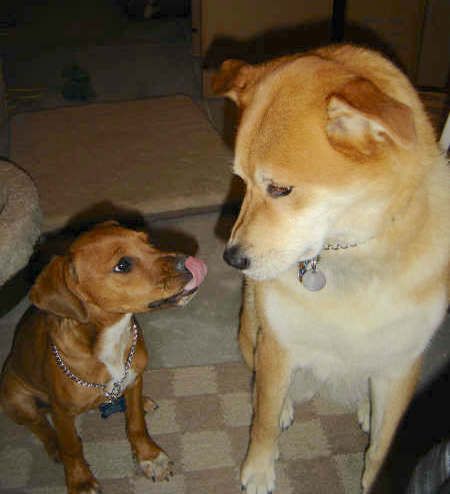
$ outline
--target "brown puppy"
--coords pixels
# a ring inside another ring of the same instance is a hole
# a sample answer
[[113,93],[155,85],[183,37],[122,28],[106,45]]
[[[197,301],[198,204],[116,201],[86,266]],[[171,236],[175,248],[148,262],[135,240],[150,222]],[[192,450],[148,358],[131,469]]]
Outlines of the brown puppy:
[[241,350],[248,365],[256,370],[255,409],[250,446],[240,477],[249,494],[268,494],[275,486],[274,461],[278,455],[277,440],[281,429],[288,427],[293,419],[293,401],[303,401],[325,387],[332,396],[348,404],[360,404],[359,416],[364,429],[371,432],[362,480],[363,492],[369,493],[385,457],[398,424],[414,392],[420,370],[423,351],[446,313],[449,234],[449,172],[417,94],[404,75],[380,54],[346,44],[279,59],[255,67],[236,60],[225,61],[214,83],[215,89],[234,100],[243,111],[236,139],[234,170],[246,183],[247,191],[224,256],[226,261],[246,274],[240,337]]
[[[144,419],[144,405],[151,408],[151,402],[142,397],[142,375],[147,365],[147,353],[141,331],[137,326],[133,314],[187,303],[203,280],[206,273],[206,265],[196,258],[161,252],[149,244],[146,234],[126,229],[113,222],[107,222],[80,236],[71,246],[67,254],[53,259],[40,275],[31,290],[30,297],[34,305],[21,320],[11,353],[5,365],[0,386],[0,404],[12,420],[27,427],[41,439],[50,457],[64,464],[68,493],[98,493],[100,489],[83,456],[82,445],[76,433],[74,421],[78,414],[108,402],[118,407],[125,397],[128,439],[138,464],[147,477],[160,481],[170,474],[168,457],[149,436]],[[53,428],[45,417],[48,411],[52,416]]]

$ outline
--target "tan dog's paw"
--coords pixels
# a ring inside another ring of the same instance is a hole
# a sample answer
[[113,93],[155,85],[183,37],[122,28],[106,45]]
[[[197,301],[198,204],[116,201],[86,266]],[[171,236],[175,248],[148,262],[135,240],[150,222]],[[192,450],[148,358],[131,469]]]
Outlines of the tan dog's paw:
[[278,444],[275,449],[274,460],[276,462],[280,460],[280,450]]
[[357,412],[358,420],[362,430],[366,433],[369,433],[370,427],[370,402],[368,398],[364,398],[359,405]]
[[383,456],[379,454],[372,444],[369,448],[366,453],[365,460],[365,467],[363,472],[361,486],[362,484],[362,494],[366,494],[370,492],[373,485],[381,468],[383,461]]
[[147,478],[151,479],[151,480],[160,482],[164,480],[168,481],[173,474],[171,470],[172,462],[170,462],[168,457],[165,453],[161,451],[157,457],[153,460],[144,460],[139,462],[139,466]]
[[362,494],[366,494],[370,492],[370,488],[372,484],[373,478],[373,474],[369,471],[365,470],[362,477],[361,486],[361,492]]
[[259,461],[249,460],[248,457],[243,466],[241,474],[241,480],[242,488],[246,489],[247,494],[271,494],[275,486],[275,476],[274,461]]
[[286,398],[281,414],[280,419],[280,427],[282,431],[286,430],[291,426],[294,419],[294,409],[292,400],[290,398]]

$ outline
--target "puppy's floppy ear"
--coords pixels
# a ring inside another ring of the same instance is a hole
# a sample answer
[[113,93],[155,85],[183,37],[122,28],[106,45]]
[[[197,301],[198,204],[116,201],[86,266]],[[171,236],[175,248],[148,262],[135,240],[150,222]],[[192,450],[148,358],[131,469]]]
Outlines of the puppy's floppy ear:
[[33,304],[41,309],[61,316],[75,319],[81,322],[86,322],[88,318],[87,310],[84,304],[70,289],[68,285],[77,282],[75,270],[72,263],[68,257],[64,256],[56,256],[49,264],[38,277],[30,292],[30,299]]
[[412,149],[416,143],[416,135],[413,114],[410,108],[385,94],[372,82],[364,78],[358,77],[347,82],[341,90],[331,95],[328,101],[328,117],[327,132],[331,143],[340,146],[355,148],[364,154],[371,154],[378,144],[391,140],[396,144],[407,149]]

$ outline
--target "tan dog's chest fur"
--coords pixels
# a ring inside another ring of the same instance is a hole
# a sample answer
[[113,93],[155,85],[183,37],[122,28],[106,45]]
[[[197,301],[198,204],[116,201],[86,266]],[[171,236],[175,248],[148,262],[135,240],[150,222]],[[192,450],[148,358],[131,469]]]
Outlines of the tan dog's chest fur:
[[[327,275],[327,289],[317,293],[309,292],[298,282],[296,267],[281,279],[255,284],[257,314],[267,328],[275,328],[277,341],[289,353],[295,367],[309,371],[321,382],[326,384],[328,393],[335,399],[345,404],[356,404],[367,394],[369,378],[389,368],[393,376],[401,376],[407,371],[413,359],[421,354],[442,317],[446,302],[445,297],[431,299],[426,304],[407,299],[390,287],[389,280],[381,278],[367,283],[360,283],[356,279],[352,288],[358,290],[358,296],[350,300],[345,288],[335,278],[326,260],[322,259],[319,266]],[[398,311],[391,311],[394,303]],[[298,330],[300,320],[302,331]]]
[[[450,223],[448,208],[449,172],[419,100],[410,83],[392,64],[374,52],[346,45],[283,58],[252,67],[238,61],[225,61],[214,83],[215,89],[234,100],[243,111],[237,135],[234,169],[247,185],[246,196],[223,257],[233,266],[244,271],[245,285],[239,344],[246,362],[256,371],[254,416],[250,446],[240,477],[249,494],[268,494],[275,486],[274,460],[277,456],[277,440],[281,429],[288,427],[293,419],[293,401],[303,401],[324,390],[345,404],[359,404],[359,417],[364,430],[372,432],[362,480],[363,493],[369,492],[381,467],[398,424],[414,392],[420,372],[423,351],[445,315],[447,304],[448,252]],[[310,291],[298,278],[298,263],[318,256],[318,268],[324,275],[327,283],[320,291]]]

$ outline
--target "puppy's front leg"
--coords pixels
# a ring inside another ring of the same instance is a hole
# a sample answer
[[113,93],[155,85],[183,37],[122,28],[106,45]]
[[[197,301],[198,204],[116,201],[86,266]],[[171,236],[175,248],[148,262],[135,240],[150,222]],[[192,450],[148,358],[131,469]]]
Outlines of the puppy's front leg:
[[83,456],[82,445],[75,428],[75,416],[71,415],[65,410],[60,408],[56,405],[52,405],[52,418],[57,434],[59,449],[59,455],[60,459],[64,465],[68,494],[95,494],[101,491],[100,486],[91,472],[88,465]]
[[395,380],[380,376],[371,378],[370,385],[371,414],[370,427],[370,446],[366,453],[364,474],[362,480],[363,494],[369,493],[380,470],[387,454],[398,425],[413,396],[420,375],[422,363],[422,355],[413,364],[405,375]]
[[280,418],[282,409],[286,399],[291,379],[292,369],[288,354],[278,344],[271,334],[262,330],[259,335],[257,345],[255,359],[256,374],[255,383],[255,407],[251,435],[251,440],[249,450],[241,471],[241,483],[246,489],[248,494],[266,494],[274,490],[275,480],[274,462],[278,454],[278,448],[277,441],[280,434]]
[[128,439],[139,466],[147,477],[155,481],[161,481],[165,479],[169,479],[170,472],[169,467],[169,460],[167,456],[152,439],[148,433],[144,417],[143,399],[142,392],[142,376],[140,375],[136,379],[132,385],[126,389],[125,395],[127,406],[126,414]]

